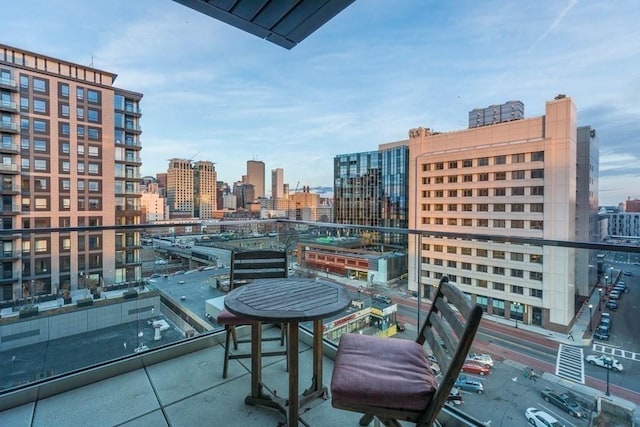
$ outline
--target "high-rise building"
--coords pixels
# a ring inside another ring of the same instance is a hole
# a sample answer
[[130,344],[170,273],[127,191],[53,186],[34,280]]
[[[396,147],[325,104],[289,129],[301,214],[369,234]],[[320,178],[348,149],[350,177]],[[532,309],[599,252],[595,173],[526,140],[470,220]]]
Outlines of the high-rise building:
[[192,218],[209,219],[213,218],[213,213],[217,208],[217,191],[216,184],[217,176],[214,163],[207,161],[201,161],[193,162],[187,159],[176,159],[170,159],[167,174],[167,200],[170,218]]
[[407,228],[408,184],[407,179],[408,163],[409,159],[407,141],[398,142],[380,145],[378,151],[356,153],[339,155],[334,158],[334,222],[338,223],[384,227]]
[[3,237],[4,252],[16,255],[2,262],[3,278],[0,288],[2,300],[17,299],[37,294],[44,295],[86,287],[98,293],[101,287],[141,278],[138,231],[70,231],[66,227],[108,226],[140,223],[140,113],[139,104],[142,94],[114,87],[116,74],[9,46],[0,44],[0,172],[2,183],[2,208],[0,212],[0,222],[3,229],[30,229],[62,227],[61,231],[10,235]]
[[193,165],[194,175],[194,216],[201,219],[211,219],[215,210],[217,210],[217,190],[216,186],[217,178],[214,163],[207,161],[198,161]]
[[255,199],[265,197],[265,166],[264,162],[260,161],[253,160],[249,160],[247,163],[247,173],[245,177],[245,183],[253,185],[254,189]]
[[640,212],[640,199],[636,199],[632,200],[631,198],[627,198],[629,199],[625,201],[625,212]]
[[169,160],[169,166],[167,172],[167,200],[170,218],[194,218],[194,175],[191,160],[175,158]]
[[[593,138],[585,138],[583,148],[578,141],[575,106],[570,98],[559,96],[546,103],[545,116],[530,118],[452,132],[436,133],[424,128],[412,129],[409,134],[409,192],[412,202],[409,211],[409,228],[434,232],[471,233],[528,238],[573,241],[579,232],[586,235],[592,231],[590,227],[583,228],[578,222],[590,221],[593,198],[589,191],[597,191],[597,185],[585,185],[584,174],[590,175],[597,147]],[[566,332],[574,317],[576,300],[595,283],[577,284],[577,270],[588,270],[587,257],[576,256],[577,249],[544,245],[519,244],[460,239],[444,239],[427,234],[418,238],[411,234],[409,241],[409,285],[415,292],[418,283],[424,295],[445,273],[473,300],[492,314]],[[597,180],[597,173],[589,176],[588,180]],[[577,191],[586,191],[585,196],[577,196]]]
[[284,197],[284,170],[281,168],[277,168],[272,170],[271,184],[272,188],[272,193],[271,195],[273,199],[278,199]]

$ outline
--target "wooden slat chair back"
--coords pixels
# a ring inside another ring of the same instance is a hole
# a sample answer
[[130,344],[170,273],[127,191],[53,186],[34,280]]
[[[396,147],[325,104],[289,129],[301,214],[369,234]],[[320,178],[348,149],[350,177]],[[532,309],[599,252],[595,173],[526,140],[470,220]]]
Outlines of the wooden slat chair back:
[[[288,278],[287,256],[285,251],[262,250],[253,250],[249,251],[233,251],[231,255],[230,290],[256,279],[277,278]],[[225,349],[223,369],[223,378],[227,377],[229,360],[234,359],[251,358],[251,352],[237,352],[239,343],[249,343],[251,339],[244,339],[238,340],[236,332],[236,326],[253,324],[250,320],[234,315],[226,310],[222,310],[217,317],[217,323],[225,325]],[[281,347],[285,345],[287,332],[285,325],[281,325],[281,333],[279,338],[263,338],[262,342],[279,340]],[[261,352],[263,357],[287,355],[286,350]],[[234,353],[231,353],[231,340],[233,341]]]
[[[400,426],[399,421],[408,421],[420,426],[431,426],[437,423],[437,417],[449,397],[450,393],[470,349],[482,316],[482,308],[478,305],[473,305],[458,288],[451,284],[446,276],[441,279],[426,318],[415,341],[385,338],[356,334],[346,334],[341,337],[335,361],[331,385],[332,391],[332,405],[337,408],[364,413],[359,425],[368,425],[375,416],[385,425]],[[432,370],[425,342],[440,366],[443,377],[438,384]]]

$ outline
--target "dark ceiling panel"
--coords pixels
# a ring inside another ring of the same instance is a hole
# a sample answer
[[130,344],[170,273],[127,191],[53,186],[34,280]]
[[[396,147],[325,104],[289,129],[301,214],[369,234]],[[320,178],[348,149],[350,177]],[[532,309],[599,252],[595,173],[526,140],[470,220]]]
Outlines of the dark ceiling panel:
[[356,0],[173,0],[176,2],[247,32],[286,48],[291,49],[329,21]]

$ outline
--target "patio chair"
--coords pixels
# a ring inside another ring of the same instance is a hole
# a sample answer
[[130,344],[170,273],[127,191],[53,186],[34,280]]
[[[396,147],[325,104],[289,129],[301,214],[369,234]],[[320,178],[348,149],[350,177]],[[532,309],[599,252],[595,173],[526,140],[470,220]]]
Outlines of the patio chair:
[[[231,255],[230,290],[247,283],[254,279],[279,278],[286,278],[288,273],[286,252],[267,250],[254,250],[252,251],[233,251]],[[237,352],[239,343],[249,343],[250,339],[237,340],[236,327],[242,325],[253,325],[253,321],[235,315],[224,309],[218,315],[216,323],[225,326],[225,347],[223,371],[223,378],[227,377],[229,359],[251,358],[251,352]],[[262,342],[279,340],[281,346],[285,346],[286,340],[286,326],[282,324],[280,337],[262,338]],[[286,349],[279,351],[262,352],[262,357],[287,355]],[[231,341],[233,342],[234,353],[231,353]]]
[[[366,426],[376,417],[386,426],[400,426],[399,420],[411,422],[419,426],[439,425],[436,419],[442,408],[450,397],[450,393],[469,351],[480,322],[482,311],[480,306],[471,304],[465,295],[444,276],[440,281],[431,307],[415,341],[379,337],[349,333],[341,336],[334,364],[331,386],[332,407],[365,414],[360,418],[360,425]],[[439,365],[443,376],[438,385],[431,367],[430,356],[424,346],[426,342]]]

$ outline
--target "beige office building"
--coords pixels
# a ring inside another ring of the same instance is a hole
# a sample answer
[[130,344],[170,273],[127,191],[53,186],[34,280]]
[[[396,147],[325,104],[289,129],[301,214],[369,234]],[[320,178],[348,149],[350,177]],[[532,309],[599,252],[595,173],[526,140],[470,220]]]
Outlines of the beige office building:
[[277,168],[272,170],[271,184],[272,188],[272,192],[271,197],[274,199],[284,198],[284,170],[281,168]]
[[[577,127],[575,106],[570,98],[560,96],[547,102],[544,116],[536,117],[445,133],[436,133],[424,128],[412,129],[410,133],[409,192],[410,198],[409,229],[573,241],[576,236]],[[573,320],[576,292],[576,269],[588,266],[576,266],[576,249],[559,247],[411,236],[409,243],[409,287],[415,291],[420,282],[422,295],[446,273],[475,302],[483,306],[488,313],[565,332]]]
[[[2,181],[2,206],[0,220],[3,229],[29,229],[67,227],[127,225],[140,223],[140,114],[139,103],[143,95],[114,87],[116,77],[113,73],[0,44],[0,173]],[[3,276],[0,294],[3,300],[24,298],[34,295],[56,295],[60,291],[88,288],[98,293],[102,287],[141,279],[138,232],[134,231],[62,231],[7,235],[2,238],[4,253],[14,254],[2,264]]]
[[261,161],[251,160],[247,162],[247,173],[244,178],[244,183],[254,185],[254,196],[257,200],[257,198],[265,197],[265,164]]

